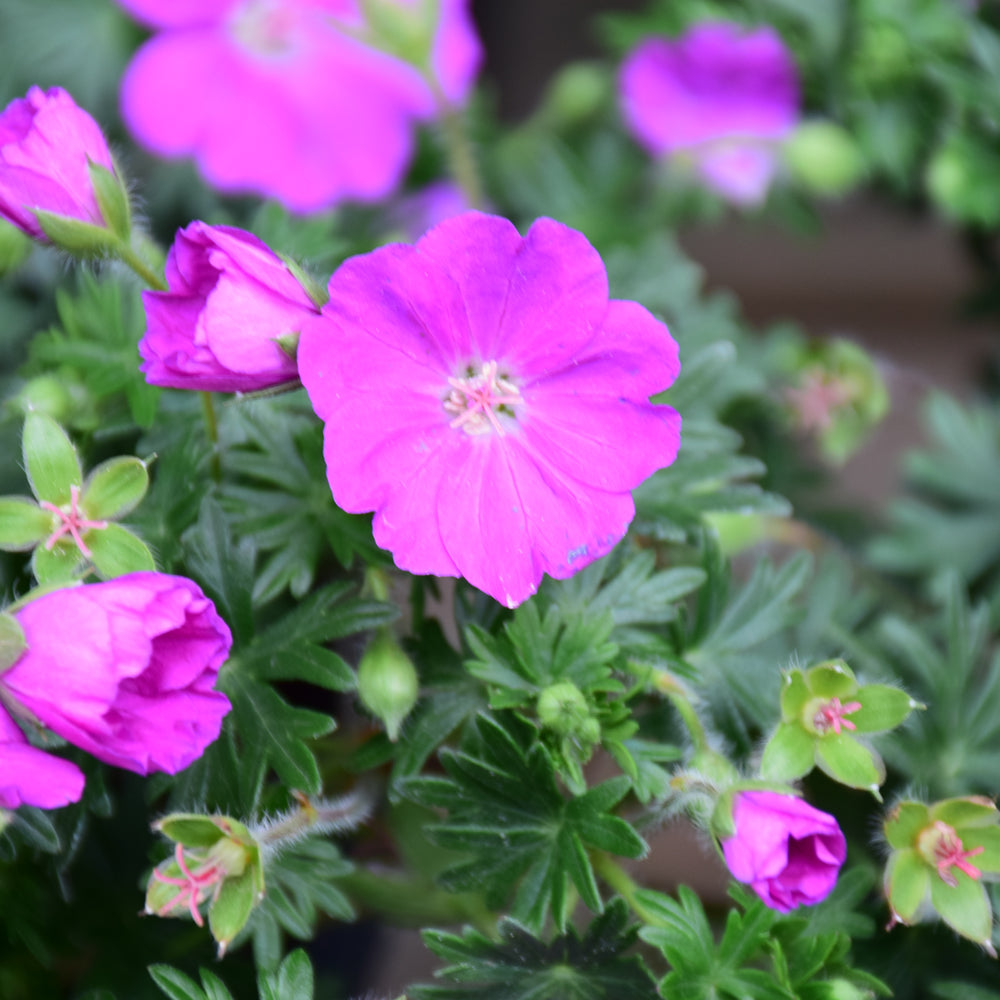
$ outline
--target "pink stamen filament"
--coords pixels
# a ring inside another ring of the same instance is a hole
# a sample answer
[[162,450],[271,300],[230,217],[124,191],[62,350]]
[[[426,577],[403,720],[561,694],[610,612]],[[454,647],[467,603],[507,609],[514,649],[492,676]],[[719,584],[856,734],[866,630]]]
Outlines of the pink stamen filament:
[[153,878],[160,883],[179,887],[181,891],[156,911],[157,915],[161,916],[181,905],[188,905],[193,920],[200,927],[204,925],[204,921],[198,909],[199,904],[207,898],[209,889],[214,885],[219,887],[226,873],[215,864],[193,872],[188,868],[181,844],[176,844],[175,859],[184,877],[167,876],[157,869],[153,869]]
[[819,370],[805,372],[800,386],[785,388],[785,397],[796,413],[801,429],[822,431],[828,428],[832,422],[834,412],[854,399],[855,395],[855,388],[846,382]]
[[842,704],[839,698],[834,697],[817,711],[813,719],[813,725],[817,731],[824,733],[832,729],[838,736],[843,728],[853,731],[857,729],[856,725],[844,717],[861,709],[862,705],[857,701]]
[[969,850],[965,850],[960,839],[952,828],[940,821],[934,824],[940,835],[934,850],[937,870],[940,877],[950,887],[957,887],[957,880],[951,872],[951,868],[957,868],[973,880],[978,880],[983,873],[967,860],[984,852],[985,846],[980,846]]
[[511,382],[497,375],[497,361],[491,361],[483,364],[480,375],[463,378],[449,378],[448,383],[452,388],[444,403],[445,410],[456,415],[450,423],[451,428],[463,427],[468,433],[478,433],[486,429],[483,425],[484,418],[498,434],[503,435],[504,431],[494,409],[503,406],[513,406],[523,402],[520,392]]
[[93,529],[106,529],[109,523],[105,520],[96,521],[84,518],[79,508],[80,488],[74,485],[70,487],[70,506],[68,511],[47,501],[41,501],[39,507],[57,515],[61,523],[46,540],[44,544],[46,551],[51,551],[60,538],[68,534],[85,557],[90,558],[92,554],[82,539],[81,532]]

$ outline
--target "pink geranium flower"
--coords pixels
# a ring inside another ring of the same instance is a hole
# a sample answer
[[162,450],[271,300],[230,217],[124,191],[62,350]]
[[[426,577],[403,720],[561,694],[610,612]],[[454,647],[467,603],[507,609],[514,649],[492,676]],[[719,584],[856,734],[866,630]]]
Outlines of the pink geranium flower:
[[106,762],[143,774],[155,771],[174,773],[190,765],[219,734],[222,720],[231,707],[225,695],[214,688],[218,670],[229,654],[232,636],[210,601],[190,579],[152,572],[140,572],[121,576],[111,581],[56,590],[31,601],[14,614],[25,635],[28,649],[0,678],[0,697],[7,706],[49,727],[65,739]]
[[[138,51],[122,82],[122,110],[126,123],[141,143],[162,157],[194,156],[208,182],[224,191],[272,196],[294,211],[313,212],[347,198],[377,200],[395,189],[410,158],[414,123],[434,116],[438,104],[429,82],[415,66],[359,41],[366,27],[357,0],[119,0],[120,5],[158,32]],[[440,4],[438,27],[432,42],[430,72],[445,98],[461,102],[471,87],[480,59],[480,48],[467,11],[467,0],[446,0]],[[382,0],[405,13],[415,0]]]
[[254,235],[232,227],[210,226],[197,220],[178,233],[166,260],[167,291],[143,292],[148,327],[139,344],[143,372],[151,385],[226,392],[258,390],[297,378],[296,361],[277,343],[283,335],[294,340],[305,318],[319,311],[287,264]]
[[84,787],[84,775],[75,764],[31,746],[13,719],[0,707],[0,808],[15,809],[22,805],[44,808],[56,808],[79,800]]
[[37,209],[99,226],[105,225],[95,194],[88,167],[88,161],[114,171],[114,165],[104,136],[94,119],[77,105],[66,91],[58,87],[45,91],[32,86],[24,98],[15,99],[0,114],[0,215],[36,239],[46,240],[35,214]]
[[734,878],[749,885],[767,906],[785,913],[798,906],[819,903],[831,893],[846,855],[846,841],[834,817],[818,810],[794,795],[768,791],[742,791],[735,796],[733,815],[735,835],[721,842],[725,861]]
[[315,411],[326,422],[325,457],[333,498],[347,512],[375,511],[374,540],[393,553],[397,565],[414,573],[462,577],[512,608],[535,591],[543,574],[564,579],[611,549],[622,537],[635,512],[630,490],[654,471],[672,462],[679,446],[679,417],[670,407],[650,405],[648,396],[669,386],[679,371],[677,347],[664,324],[635,302],[610,300],[602,259],[582,235],[551,219],[539,219],[524,238],[504,219],[470,211],[439,224],[414,245],[391,245],[346,261],[330,280],[330,303],[302,328],[298,369]]
[[798,119],[799,95],[796,65],[778,34],[769,27],[748,31],[727,23],[696,24],[678,39],[648,38],[628,55],[621,69],[621,102],[626,125],[644,147],[657,157],[690,156],[703,182],[737,204],[755,204],[764,198],[777,166],[776,144],[790,133]]

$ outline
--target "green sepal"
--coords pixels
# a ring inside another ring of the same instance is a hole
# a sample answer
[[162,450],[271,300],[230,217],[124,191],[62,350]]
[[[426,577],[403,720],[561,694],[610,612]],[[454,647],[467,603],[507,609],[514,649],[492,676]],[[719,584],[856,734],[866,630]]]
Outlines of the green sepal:
[[105,529],[92,529],[85,534],[86,543],[91,552],[91,559],[101,578],[107,580],[129,573],[144,571],[156,571],[155,560],[145,543],[129,530],[117,524],[111,524]]
[[885,767],[880,757],[871,749],[863,746],[845,733],[827,735],[816,742],[816,764],[833,779],[849,787],[868,790],[881,802],[879,787],[885,779]]
[[766,745],[763,754],[760,767],[761,778],[777,781],[791,781],[803,776],[813,769],[815,762],[816,738],[796,722],[782,722]]
[[40,508],[32,499],[10,496],[0,498],[0,549],[8,551],[27,551],[43,541],[53,530],[53,514]]
[[158,831],[168,838],[188,848],[208,848],[227,835],[219,826],[215,818],[199,814],[174,813],[168,815],[153,823],[153,829]]
[[962,848],[967,851],[982,847],[982,852],[970,858],[970,862],[984,874],[993,875],[1000,873],[1000,827],[993,827],[983,828],[964,829],[961,833]]
[[956,885],[950,886],[939,878],[931,878],[931,902],[943,921],[959,934],[981,945],[989,945],[992,931],[992,913],[986,890],[982,884],[959,871],[955,873]]
[[119,519],[127,515],[141,502],[148,488],[149,478],[146,463],[132,455],[109,459],[95,467],[88,476],[83,486],[80,500],[81,506],[87,518],[92,520]]
[[128,242],[131,229],[131,215],[128,197],[123,184],[115,172],[102,165],[95,163],[88,158],[88,171],[97,203],[107,227],[124,242]]
[[843,660],[831,660],[813,667],[806,672],[806,683],[812,696],[827,699],[836,697],[842,699],[854,696],[858,689],[858,684],[854,674]]
[[901,724],[914,709],[923,709],[925,706],[911,698],[907,693],[897,688],[886,685],[866,685],[850,696],[852,700],[861,703],[861,708],[849,714],[849,721],[855,725],[857,731],[866,733],[890,730]]
[[[148,882],[144,905],[146,913],[164,916],[172,916],[175,909],[187,911],[187,903],[178,898],[178,887],[151,876]],[[184,876],[176,860],[172,859],[165,864],[157,866],[156,870],[166,877],[176,879]]]
[[710,824],[710,830],[713,835],[720,840],[728,839],[735,835],[736,829],[734,818],[734,805],[735,791],[731,790],[720,796],[711,815]]
[[931,812],[927,804],[911,801],[903,801],[894,806],[889,812],[884,823],[884,832],[889,845],[895,849],[906,849],[914,847],[919,833],[932,822]]
[[86,559],[73,542],[61,540],[50,551],[42,545],[37,546],[32,554],[31,565],[32,571],[40,586],[55,587],[72,582],[79,578],[78,570],[86,564]]
[[26,638],[20,624],[12,615],[0,613],[0,673],[4,672],[15,664],[28,648]]
[[[290,256],[279,252],[278,255],[293,276],[302,286],[306,293],[318,309],[325,305],[329,299],[329,293],[327,288],[313,277],[306,269]],[[294,357],[294,353],[290,356]]]
[[71,486],[81,487],[83,478],[82,471],[76,451],[66,432],[51,417],[33,411],[26,416],[22,438],[22,450],[24,465],[32,490],[37,498],[61,507],[71,502]]
[[210,907],[208,918],[209,928],[218,945],[218,953],[221,958],[230,943],[246,924],[259,897],[255,884],[254,872],[252,865],[239,876],[226,878],[222,884],[217,897]]
[[780,698],[782,717],[784,721],[791,722],[799,719],[805,705],[812,696],[806,682],[804,673],[798,669],[790,671],[783,676],[783,685]]
[[931,870],[916,849],[908,848],[903,850],[896,851],[891,855],[885,874],[885,889],[889,904],[895,917],[905,925],[913,922],[926,896],[930,884]]
[[936,803],[930,808],[930,820],[945,822],[958,832],[971,827],[985,827],[1000,823],[1000,812],[992,800],[978,796],[969,796],[943,800]]
[[108,228],[36,208],[35,216],[44,234],[53,245],[75,256],[89,258],[111,256],[120,244],[120,238]]

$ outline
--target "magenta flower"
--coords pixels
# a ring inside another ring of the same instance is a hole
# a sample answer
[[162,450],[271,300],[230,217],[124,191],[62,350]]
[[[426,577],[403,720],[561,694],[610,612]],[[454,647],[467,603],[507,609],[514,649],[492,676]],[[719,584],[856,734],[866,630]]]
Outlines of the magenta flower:
[[336,503],[349,512],[374,511],[374,540],[392,553],[398,566],[413,573],[463,577],[511,608],[534,592],[543,574],[564,579],[611,549],[622,537],[635,512],[630,490],[654,471],[672,462],[679,446],[679,417],[670,407],[650,405],[648,396],[669,386],[679,370],[677,347],[664,324],[635,302],[609,300],[606,272],[600,257],[582,235],[551,219],[538,219],[524,239],[506,219],[470,211],[439,224],[414,245],[391,245],[346,261],[330,280],[330,302],[304,326],[299,347],[299,371],[313,406],[326,425],[325,456],[329,481]]
[[0,707],[0,809],[15,809],[22,805],[44,808],[55,808],[79,800],[84,788],[84,775],[75,764],[47,753],[30,745],[17,725],[4,710]]
[[733,818],[736,833],[722,842],[724,858],[733,877],[749,885],[768,907],[784,913],[798,906],[818,903],[827,897],[835,885],[839,870],[846,858],[846,841],[835,819],[793,795],[767,791],[741,791],[735,796]]
[[[294,211],[314,212],[347,198],[378,200],[396,187],[411,156],[414,123],[432,117],[438,107],[430,84],[414,66],[358,40],[367,28],[355,0],[118,0],[129,12],[158,31],[137,53],[124,78],[121,97],[124,120],[138,140],[153,152],[166,157],[193,156],[209,183],[224,191],[272,196]],[[471,87],[480,59],[480,48],[467,11],[467,0],[441,2],[438,25],[432,44],[430,72],[445,98],[460,102]],[[382,0],[383,5],[400,7],[400,19],[415,0]]]
[[178,772],[190,764],[217,738],[223,718],[232,707],[224,694],[214,689],[218,671],[232,646],[230,632],[211,602],[193,582],[182,577],[141,571],[106,582],[55,590],[27,603],[15,616],[24,632],[28,649],[14,665],[0,676],[0,695],[4,703],[49,727],[65,739],[106,762],[143,774],[153,771]]
[[242,230],[195,221],[179,232],[167,257],[166,272],[169,290],[143,292],[148,327],[138,347],[147,381],[158,386],[228,392],[258,390],[297,378],[296,363],[277,341],[288,334],[293,340],[304,321],[318,309],[284,262],[255,236]]
[[100,226],[104,224],[88,169],[88,160],[113,171],[114,165],[104,136],[93,118],[77,106],[69,94],[59,87],[45,91],[33,86],[24,98],[15,99],[0,114],[0,215],[34,238],[46,240],[35,214],[37,209]]
[[697,24],[677,39],[648,38],[632,51],[623,64],[620,81],[622,108],[627,126],[639,142],[657,158],[685,154],[691,158],[704,183],[737,204],[756,204],[763,199],[777,167],[776,144],[790,133],[798,118],[799,96],[796,66],[780,37],[771,27],[748,31],[727,23]]

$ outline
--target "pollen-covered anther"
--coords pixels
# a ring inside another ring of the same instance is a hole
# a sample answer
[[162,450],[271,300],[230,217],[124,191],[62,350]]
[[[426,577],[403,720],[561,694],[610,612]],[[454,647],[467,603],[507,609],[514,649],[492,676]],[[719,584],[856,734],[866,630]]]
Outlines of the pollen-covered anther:
[[451,388],[444,401],[444,409],[455,418],[449,423],[452,428],[461,428],[468,434],[482,434],[492,430],[503,436],[504,430],[497,412],[513,415],[510,407],[524,403],[520,391],[507,377],[498,374],[498,365],[495,360],[483,364],[479,374],[474,374],[470,365],[469,374],[464,378],[449,378],[448,383]]
[[68,534],[73,540],[84,557],[90,558],[91,552],[84,542],[81,533],[91,529],[103,529],[108,527],[108,522],[104,520],[89,520],[82,516],[79,506],[80,488],[74,485],[70,487],[70,504],[68,510],[47,501],[40,502],[39,506],[43,509],[56,514],[60,521],[59,525],[45,541],[44,546],[47,551],[51,551],[60,538]]
[[839,698],[834,697],[822,705],[816,712],[813,718],[813,725],[817,732],[824,733],[832,729],[835,734],[839,735],[842,729],[856,730],[856,725],[844,717],[861,709],[863,705],[859,702],[855,701],[842,704]]
[[950,825],[938,820],[923,830],[918,837],[918,848],[936,866],[939,877],[950,887],[958,886],[957,879],[951,870],[956,868],[974,880],[980,879],[983,873],[967,860],[982,853],[986,850],[982,845],[969,850],[965,849],[959,836]]

